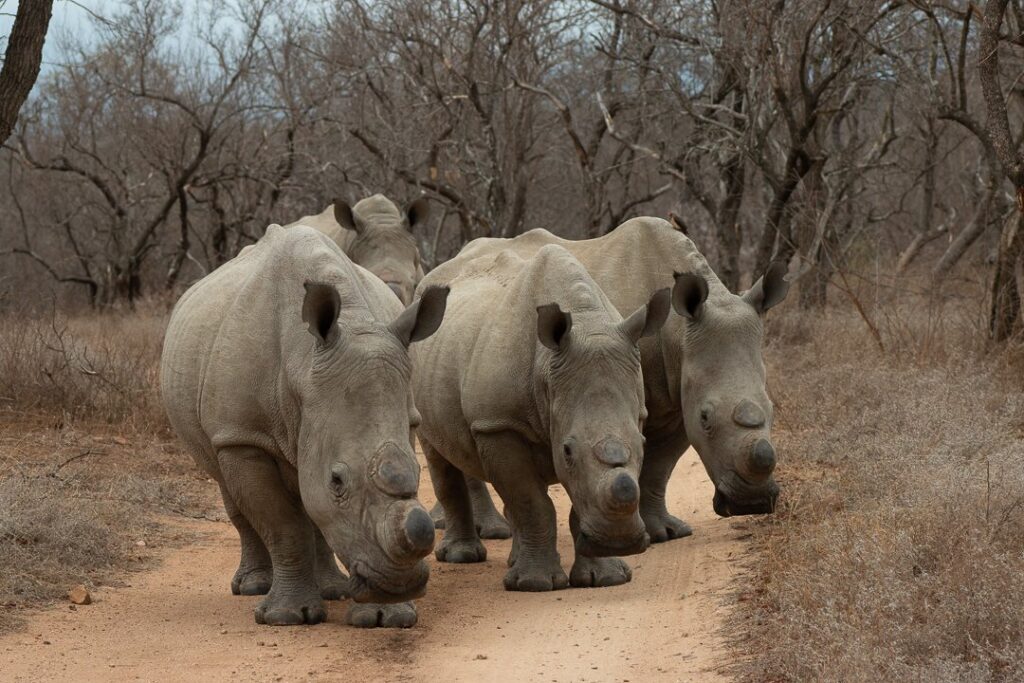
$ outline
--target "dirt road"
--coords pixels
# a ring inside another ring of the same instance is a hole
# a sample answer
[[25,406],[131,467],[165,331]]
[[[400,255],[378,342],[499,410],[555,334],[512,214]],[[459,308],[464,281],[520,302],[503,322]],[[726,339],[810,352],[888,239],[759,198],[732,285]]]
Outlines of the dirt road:
[[[654,547],[631,560],[635,572],[632,583],[614,588],[568,590],[543,594],[509,593],[501,587],[510,541],[487,541],[489,560],[477,565],[440,565],[434,562],[427,596],[419,602],[419,624],[411,630],[360,630],[343,625],[347,603],[330,603],[328,622],[314,627],[258,627],[251,616],[258,598],[232,597],[227,586],[238,561],[238,537],[227,522],[182,523],[181,533],[194,540],[182,548],[168,550],[157,569],[131,576],[129,587],[98,590],[91,605],[71,609],[66,604],[37,614],[26,630],[0,638],[0,678],[4,681],[72,680],[77,681],[224,681],[484,681],[716,681],[724,658],[720,629],[730,615],[730,583],[746,550],[736,523],[716,518],[711,509],[712,487],[692,451],[680,463],[669,490],[670,509],[685,516],[696,532],[690,538]],[[567,571],[572,555],[567,527],[568,497],[557,487],[553,492],[561,523],[560,551]],[[432,505],[433,495],[425,475],[420,500]]]

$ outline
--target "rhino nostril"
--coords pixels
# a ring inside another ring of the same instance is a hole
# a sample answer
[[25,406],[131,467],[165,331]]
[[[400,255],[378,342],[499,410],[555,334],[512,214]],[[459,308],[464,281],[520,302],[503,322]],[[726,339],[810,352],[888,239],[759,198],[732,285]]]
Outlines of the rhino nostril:
[[765,439],[759,439],[754,445],[749,460],[749,467],[751,471],[760,474],[769,474],[774,470],[776,463],[776,457],[775,452],[770,442]]
[[610,491],[612,502],[618,507],[634,506],[638,503],[640,494],[639,487],[636,481],[632,476],[625,472],[622,472],[614,477],[610,486]]

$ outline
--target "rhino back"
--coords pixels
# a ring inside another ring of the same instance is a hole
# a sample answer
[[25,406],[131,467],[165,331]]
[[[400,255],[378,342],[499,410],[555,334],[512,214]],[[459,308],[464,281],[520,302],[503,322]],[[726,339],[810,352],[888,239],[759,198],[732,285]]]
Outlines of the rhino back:
[[340,247],[343,252],[347,253],[356,236],[354,232],[342,226],[334,218],[334,205],[330,204],[321,214],[305,216],[298,220],[283,226],[288,229],[301,225],[309,226],[331,238]]
[[164,402],[175,431],[203,458],[208,470],[216,470],[216,449],[231,445],[254,445],[293,463],[299,424],[299,390],[309,364],[314,342],[301,318],[305,280],[327,281],[337,285],[349,320],[391,320],[396,314],[394,296],[375,287],[376,279],[350,262],[333,241],[308,227],[285,230],[273,225],[257,245],[194,285],[176,306],[168,326],[161,370]]

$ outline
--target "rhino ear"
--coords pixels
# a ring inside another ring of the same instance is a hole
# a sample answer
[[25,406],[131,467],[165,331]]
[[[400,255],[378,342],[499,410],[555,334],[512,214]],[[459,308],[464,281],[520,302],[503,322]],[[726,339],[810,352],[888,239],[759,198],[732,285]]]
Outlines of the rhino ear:
[[538,337],[543,345],[554,351],[564,350],[568,343],[570,331],[572,327],[572,318],[571,313],[562,311],[557,303],[551,303],[537,307],[537,327]]
[[788,269],[787,264],[781,260],[772,262],[763,276],[757,280],[754,285],[741,297],[760,314],[764,314],[769,309],[784,300],[791,284],[785,279]]
[[404,310],[389,326],[389,330],[407,347],[413,342],[420,341],[429,337],[439,328],[445,314],[447,298],[450,290],[447,286],[442,287],[432,286],[425,289],[420,298]]
[[350,230],[357,230],[356,224],[352,210],[348,203],[340,199],[335,199],[333,203],[335,220],[341,226]]
[[406,214],[410,231],[417,225],[426,221],[429,215],[429,201],[426,197],[422,197],[412,202],[406,209]]
[[645,306],[639,309],[619,324],[619,328],[635,345],[641,338],[650,336],[657,333],[665,322],[669,313],[671,297],[669,288],[665,288],[655,292]]
[[674,309],[679,315],[697,321],[703,313],[705,303],[709,292],[706,280],[701,276],[691,273],[674,273],[675,283],[672,293],[672,304]]
[[688,235],[688,227],[682,219],[678,215],[671,211],[668,215],[668,220],[674,229],[685,235]]
[[331,344],[337,338],[338,329],[336,324],[340,310],[340,297],[335,287],[329,284],[312,282],[304,283],[305,293],[302,312],[303,321],[307,323],[309,332],[323,344]]

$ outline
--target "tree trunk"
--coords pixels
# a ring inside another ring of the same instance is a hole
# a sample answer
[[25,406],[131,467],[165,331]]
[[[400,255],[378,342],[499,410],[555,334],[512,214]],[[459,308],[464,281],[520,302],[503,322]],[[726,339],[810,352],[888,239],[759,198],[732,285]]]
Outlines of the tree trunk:
[[[1017,215],[1006,223],[1001,236],[991,291],[992,305],[990,315],[990,332],[993,340],[999,342],[1007,340],[1018,332],[1021,324],[1021,293],[1017,276],[1024,253],[1024,230],[1021,225],[1024,220],[1024,212],[1018,210]],[[1024,198],[1024,188],[1018,188],[1018,209],[1023,208],[1021,202]]]
[[0,71],[0,144],[6,142],[15,124],[21,107],[28,96],[38,76],[41,64],[43,47],[52,12],[52,0],[20,0],[10,35],[3,65]]

